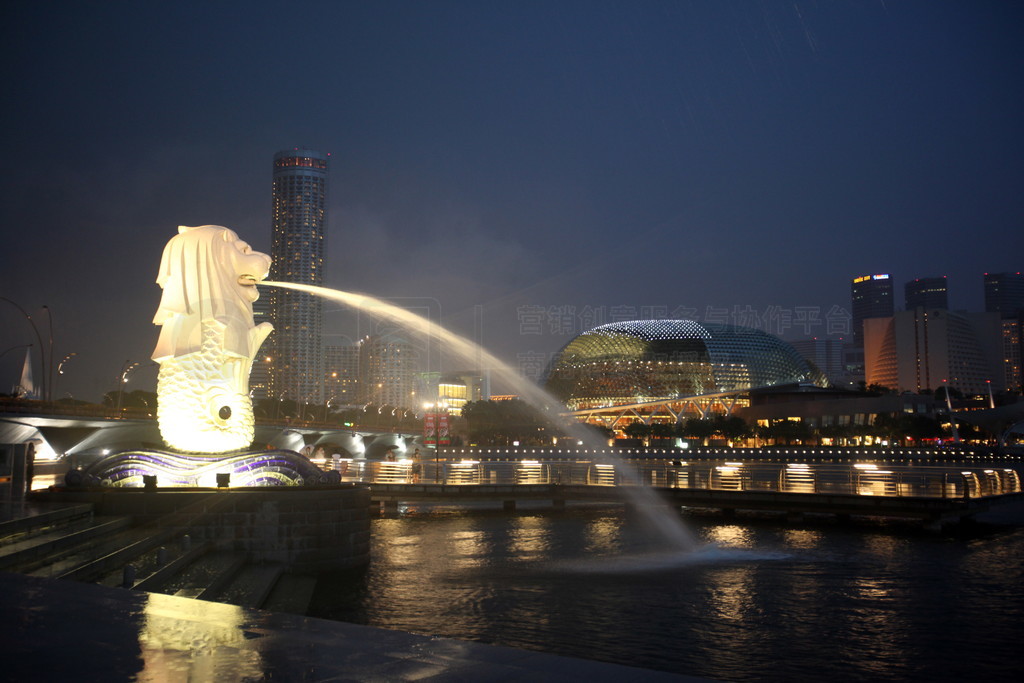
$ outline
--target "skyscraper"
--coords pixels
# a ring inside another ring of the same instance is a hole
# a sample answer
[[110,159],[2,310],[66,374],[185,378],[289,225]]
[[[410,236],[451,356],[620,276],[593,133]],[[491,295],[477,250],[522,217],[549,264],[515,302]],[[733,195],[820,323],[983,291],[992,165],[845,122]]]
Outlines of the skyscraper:
[[1009,390],[1019,391],[1024,384],[1024,367],[1021,350],[1024,346],[1024,276],[1020,272],[984,273],[984,295],[986,312],[998,313],[1002,320],[1003,358],[1006,385]]
[[863,321],[868,318],[889,317],[894,314],[894,305],[892,281],[889,274],[876,274],[856,277],[852,280],[851,293],[852,322],[855,346],[862,349],[864,345],[864,334]]
[[[320,286],[323,281],[327,209],[328,156],[316,151],[297,148],[276,153],[273,160],[271,280]],[[275,330],[271,337],[273,343],[270,367],[270,394],[274,397],[286,397],[299,402],[323,403],[324,364],[322,345],[322,306],[319,297],[291,290],[272,288],[271,313]]]
[[999,312],[1003,318],[1019,317],[1024,310],[1024,276],[1019,272],[1015,273],[1006,272],[1002,273],[984,273],[984,288],[985,312]]
[[941,277],[919,278],[905,284],[905,309],[909,311],[921,308],[932,310],[948,310],[948,293],[946,276]]

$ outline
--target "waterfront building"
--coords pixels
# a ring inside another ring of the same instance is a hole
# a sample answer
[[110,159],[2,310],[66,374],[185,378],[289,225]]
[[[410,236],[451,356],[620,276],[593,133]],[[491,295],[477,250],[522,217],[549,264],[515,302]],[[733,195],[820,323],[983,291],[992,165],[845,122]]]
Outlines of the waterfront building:
[[483,379],[479,373],[464,372],[441,375],[437,387],[438,402],[445,406],[450,414],[458,416],[467,402],[484,400]]
[[690,320],[640,320],[603,325],[577,336],[557,353],[546,373],[545,388],[580,417],[619,415],[607,426],[612,426],[623,417],[648,419],[656,413],[678,421],[687,410],[706,417],[709,410],[729,412],[746,401],[745,394],[754,388],[796,383],[808,383],[823,387],[828,385],[825,375],[787,343],[760,330],[728,325],[706,325]]
[[866,381],[900,391],[933,391],[947,384],[967,395],[979,395],[987,392],[990,385],[994,391],[1001,390],[1005,384],[1001,350],[1002,330],[998,313],[974,313],[918,309],[899,312],[888,318],[872,318],[864,322]]
[[853,279],[851,285],[851,306],[854,346],[864,348],[864,333],[863,322],[867,319],[893,316],[894,308],[894,302],[892,280],[889,274],[861,275]]
[[[328,156],[308,148],[277,152],[273,158],[271,280],[322,286],[326,243]],[[321,299],[305,293],[274,287],[271,296],[271,315],[275,330],[271,336],[272,343],[269,385],[271,395],[302,402],[319,403],[324,402],[322,332],[323,320]]]
[[935,418],[937,406],[941,409],[945,407],[944,403],[936,404],[933,395],[906,394],[889,393],[878,396],[871,396],[838,389],[830,389],[804,385],[789,385],[750,391],[750,405],[737,410],[737,415],[753,425],[764,426],[777,421],[801,422],[815,430],[826,430],[831,427],[868,426],[874,424],[879,415],[916,415]]
[[405,338],[395,334],[368,336],[360,340],[359,365],[359,402],[413,409],[419,409],[416,389],[420,355],[414,345]]
[[912,310],[916,308],[933,309],[949,310],[947,280],[946,276],[938,277],[921,278],[905,283],[905,310]]
[[347,344],[345,345],[329,345],[324,348],[325,366],[325,374],[324,385],[325,401],[331,401],[331,405],[350,405],[358,403],[360,344]]

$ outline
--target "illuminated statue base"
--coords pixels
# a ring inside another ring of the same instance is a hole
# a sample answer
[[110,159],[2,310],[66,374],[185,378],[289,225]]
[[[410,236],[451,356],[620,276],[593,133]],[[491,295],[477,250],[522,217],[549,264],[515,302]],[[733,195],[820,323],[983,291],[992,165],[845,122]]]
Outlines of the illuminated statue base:
[[158,423],[164,443],[180,451],[203,453],[223,453],[248,447],[253,441],[255,423],[252,404],[247,392],[247,379],[251,363],[249,359],[224,352],[224,327],[214,324],[203,324],[202,351],[162,361],[158,378]]
[[217,487],[217,474],[228,474],[230,487],[307,486],[339,483],[338,472],[324,472],[302,455],[290,450],[261,450],[214,455],[174,453],[156,450],[133,450],[110,455],[81,470],[73,470],[66,475],[65,481],[68,486],[144,487],[144,476],[155,476],[157,487]]

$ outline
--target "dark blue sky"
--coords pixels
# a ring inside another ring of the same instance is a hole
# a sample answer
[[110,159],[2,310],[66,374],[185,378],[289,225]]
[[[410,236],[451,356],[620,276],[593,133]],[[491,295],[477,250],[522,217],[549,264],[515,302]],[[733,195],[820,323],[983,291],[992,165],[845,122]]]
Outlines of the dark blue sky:
[[[677,313],[703,319],[724,315],[790,338],[826,334],[828,312],[849,307],[849,281],[855,274],[892,272],[901,302],[903,282],[915,277],[949,275],[953,306],[980,310],[982,272],[1024,268],[1024,135],[1021,120],[1024,67],[1024,5],[1013,2],[769,2],[572,2],[60,2],[18,3],[2,23],[5,98],[2,221],[6,238],[0,292],[37,316],[47,304],[54,317],[56,355],[79,353],[57,390],[92,399],[111,388],[124,360],[147,360],[158,331],[149,323],[160,295],[153,281],[163,245],[180,224],[226,224],[261,250],[269,250],[271,157],[277,150],[304,145],[332,153],[328,285],[433,307],[457,331],[473,334],[473,307],[483,310],[483,342],[502,357],[527,365],[550,354],[592,321]],[[32,340],[30,329],[12,305],[0,308],[0,351]],[[328,322],[335,341],[367,330],[332,312]],[[0,381],[14,382],[17,351],[0,358]],[[150,370],[130,388],[153,388]]]

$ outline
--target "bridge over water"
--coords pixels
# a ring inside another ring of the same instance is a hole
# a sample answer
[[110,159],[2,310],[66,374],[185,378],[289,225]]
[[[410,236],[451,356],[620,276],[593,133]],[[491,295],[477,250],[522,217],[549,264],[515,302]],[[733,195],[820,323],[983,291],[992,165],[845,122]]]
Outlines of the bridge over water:
[[[754,458],[733,448],[695,458],[667,455],[612,459],[612,451],[567,453],[517,453],[518,457],[480,451],[455,453],[423,461],[380,462],[337,459],[322,463],[323,468],[339,470],[343,481],[362,482],[370,488],[372,500],[388,511],[410,502],[465,504],[491,501],[513,510],[520,501],[547,501],[560,508],[570,501],[629,502],[628,487],[647,486],[672,505],[716,509],[730,513],[741,510],[782,512],[791,519],[807,514],[904,518],[920,520],[933,527],[973,517],[996,506],[1024,501],[1019,463],[973,464],[928,460],[936,454],[908,453],[894,459],[892,451],[861,451],[852,457],[829,450],[827,455],[806,449],[793,449]],[[955,455],[968,460],[978,457],[966,451]]]

